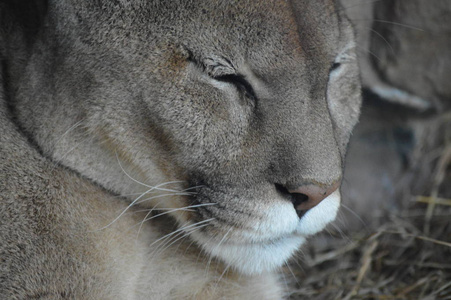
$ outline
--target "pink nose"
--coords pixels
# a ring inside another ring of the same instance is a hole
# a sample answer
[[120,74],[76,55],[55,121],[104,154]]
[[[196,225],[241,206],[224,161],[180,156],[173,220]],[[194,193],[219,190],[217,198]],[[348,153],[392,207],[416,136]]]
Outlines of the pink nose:
[[337,181],[330,185],[311,184],[303,185],[298,188],[294,189],[288,189],[288,191],[294,198],[293,203],[297,211],[305,211],[314,207],[331,194],[339,188],[341,181]]

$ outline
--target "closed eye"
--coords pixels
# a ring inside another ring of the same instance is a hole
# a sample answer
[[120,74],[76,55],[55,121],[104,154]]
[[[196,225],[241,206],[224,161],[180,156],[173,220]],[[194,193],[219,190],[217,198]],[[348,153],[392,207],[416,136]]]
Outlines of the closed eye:
[[225,75],[214,77],[214,79],[223,82],[229,83],[234,85],[249,98],[256,99],[257,99],[255,92],[252,86],[242,75],[234,74],[227,74],[229,75]]
[[335,62],[335,64],[334,62],[330,68],[330,72],[332,72],[338,69],[339,67],[340,69],[341,63]]

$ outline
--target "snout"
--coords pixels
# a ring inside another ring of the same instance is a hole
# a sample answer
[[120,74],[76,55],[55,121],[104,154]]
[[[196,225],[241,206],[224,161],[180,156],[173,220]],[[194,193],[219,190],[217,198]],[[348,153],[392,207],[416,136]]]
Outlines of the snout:
[[284,194],[289,198],[290,198],[299,217],[300,217],[307,211],[318,205],[322,201],[333,193],[338,190],[341,184],[341,180],[334,180],[331,184],[327,184],[316,182],[310,182],[304,183],[295,187],[289,186],[276,185],[277,189]]
[[333,183],[329,185],[318,183],[311,183],[302,185],[294,189],[287,189],[294,199],[293,203],[297,211],[305,211],[314,207],[338,189],[340,186],[341,181],[338,180]]

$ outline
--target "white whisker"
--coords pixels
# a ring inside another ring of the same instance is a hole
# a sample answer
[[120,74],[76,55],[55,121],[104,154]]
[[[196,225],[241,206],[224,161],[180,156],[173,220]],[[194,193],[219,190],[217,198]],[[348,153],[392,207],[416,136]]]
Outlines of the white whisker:
[[158,195],[143,199],[135,203],[135,204],[139,204],[147,201],[159,198],[170,196],[188,196],[192,194],[182,193],[173,193],[171,194],[166,194]]
[[[177,192],[179,192],[178,191],[166,189],[160,189],[146,184],[134,178],[129,174],[126,172],[121,163],[119,159],[119,157],[117,151],[115,151],[117,161],[122,171],[128,178],[137,183],[143,186],[150,188],[164,191]],[[164,184],[156,185],[158,186],[162,186],[174,183],[182,183],[185,181],[171,181],[169,182],[165,182]]]
[[422,29],[417,27],[406,24],[396,22],[385,20],[377,19],[373,19],[372,21],[381,23],[385,23],[393,25],[395,25],[403,27],[410,29],[412,29],[424,32],[426,31]]
[[[228,235],[231,231],[233,228],[234,227],[230,227],[228,231],[225,233],[223,237],[220,241],[215,247],[214,249],[217,250],[226,239]],[[212,256],[210,256],[208,262],[207,261],[206,271],[206,275],[207,275],[209,270],[212,259]]]
[[292,275],[294,280],[296,281],[297,286],[300,286],[300,284],[298,280],[297,279],[297,278],[289,265],[287,261],[284,262],[286,266]]
[[57,146],[66,135],[71,131],[80,126],[85,119],[81,119],[81,120],[77,122],[64,132],[59,139],[55,142],[54,146]]
[[214,292],[217,289],[218,285],[222,279],[223,277],[229,269],[230,268],[232,264],[227,264],[227,265],[224,269],[224,270],[217,280],[217,281],[213,289]]
[[204,204],[194,205],[180,208],[176,208],[159,214],[146,219],[144,220],[147,221],[153,219],[157,217],[171,213],[177,211],[181,211],[187,208],[192,208],[205,206],[212,205],[216,205],[216,203],[206,203]]
[[90,139],[94,139],[94,137],[88,136],[87,136],[84,138],[69,149],[60,156],[57,157],[57,161],[53,161],[53,166],[52,171],[58,167],[59,166],[59,162],[63,160],[64,158],[78,147]]
[[345,10],[356,7],[368,4],[373,4],[377,2],[379,2],[382,0],[370,0],[366,1],[357,1],[360,3],[351,5],[344,7],[346,6],[342,6],[342,8],[338,10],[337,11],[337,12],[343,10]]
[[[151,191],[158,188],[159,185],[158,185],[154,187],[152,187],[146,191],[130,203],[115,219],[110,223],[103,227],[97,230],[102,230],[108,227],[115,222],[131,207],[143,197]],[[164,183],[160,185],[163,185],[167,183]]]
[[364,220],[353,210],[346,205],[342,203],[341,206],[349,212],[354,216],[356,217],[356,219],[360,221],[365,228],[366,231],[369,231],[368,227]]
[[[157,189],[159,190],[149,192],[148,194],[152,193],[156,193],[160,191],[168,191],[172,192],[179,193],[187,192],[187,196],[188,195],[193,195],[197,193],[195,192],[189,192],[187,191],[194,189],[202,187],[203,186],[195,186],[180,190],[161,189]],[[143,194],[141,193],[143,192],[140,192],[136,193],[124,194],[113,196],[117,198],[123,197],[134,196]],[[160,184],[159,185],[159,186],[163,186],[167,184],[178,183],[184,182],[182,181],[170,181],[172,182],[167,182]]]
[[155,204],[155,206],[150,209],[146,215],[140,223],[140,228],[139,226],[137,234],[137,239],[135,240],[138,240],[139,236],[139,234],[145,222],[146,218],[148,218],[150,214],[154,211],[155,207],[161,203],[160,201],[159,203]]
[[[180,240],[189,236],[191,233],[201,229],[202,228],[207,226],[210,224],[204,224],[190,229],[187,231],[183,231],[177,234],[161,245],[162,248],[158,250],[159,251],[153,254],[156,255],[165,251],[169,248],[175,243]],[[178,237],[177,237],[180,233],[184,233],[182,236]],[[170,240],[174,238],[177,238],[174,240]]]
[[156,240],[149,245],[149,247],[153,246],[153,245],[161,240],[173,235],[177,233],[193,227],[197,225],[198,225],[209,222],[213,220],[214,220],[214,218],[210,218],[193,224],[191,224],[187,226],[182,227],[160,238]]
[[365,48],[358,45],[356,45],[356,47],[370,54],[374,57],[380,62],[382,62],[382,60],[374,53],[370,50]]
[[[151,255],[152,259],[160,253],[165,250],[169,247],[174,243],[183,238],[189,236],[189,234],[202,228],[208,226],[210,221],[215,220],[213,218],[202,221],[182,227],[158,239],[149,245],[149,249],[155,244],[162,241],[167,240],[153,250]],[[166,246],[169,242],[170,246]],[[182,234],[179,238],[178,236]]]
[[395,52],[392,46],[387,40],[384,36],[375,30],[369,27],[364,27],[369,30],[375,34],[383,40],[388,46],[393,54],[395,54]]

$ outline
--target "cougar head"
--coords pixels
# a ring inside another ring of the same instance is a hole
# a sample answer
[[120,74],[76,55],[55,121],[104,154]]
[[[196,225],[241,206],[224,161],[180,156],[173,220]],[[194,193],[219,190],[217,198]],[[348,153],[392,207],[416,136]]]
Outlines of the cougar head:
[[[360,90],[352,30],[336,0],[205,1],[100,1],[62,0],[49,2],[47,20],[34,45],[33,52],[17,96],[16,110],[21,123],[45,153],[109,190],[122,195],[140,191],[139,205],[166,209],[202,248],[244,274],[253,274],[275,269],[284,263],[310,235],[317,233],[335,218],[340,202],[339,189],[346,147],[350,133],[357,120],[360,107]],[[150,198],[149,192],[175,190],[188,190],[192,193]],[[161,184],[171,182],[171,188],[165,190]]]

